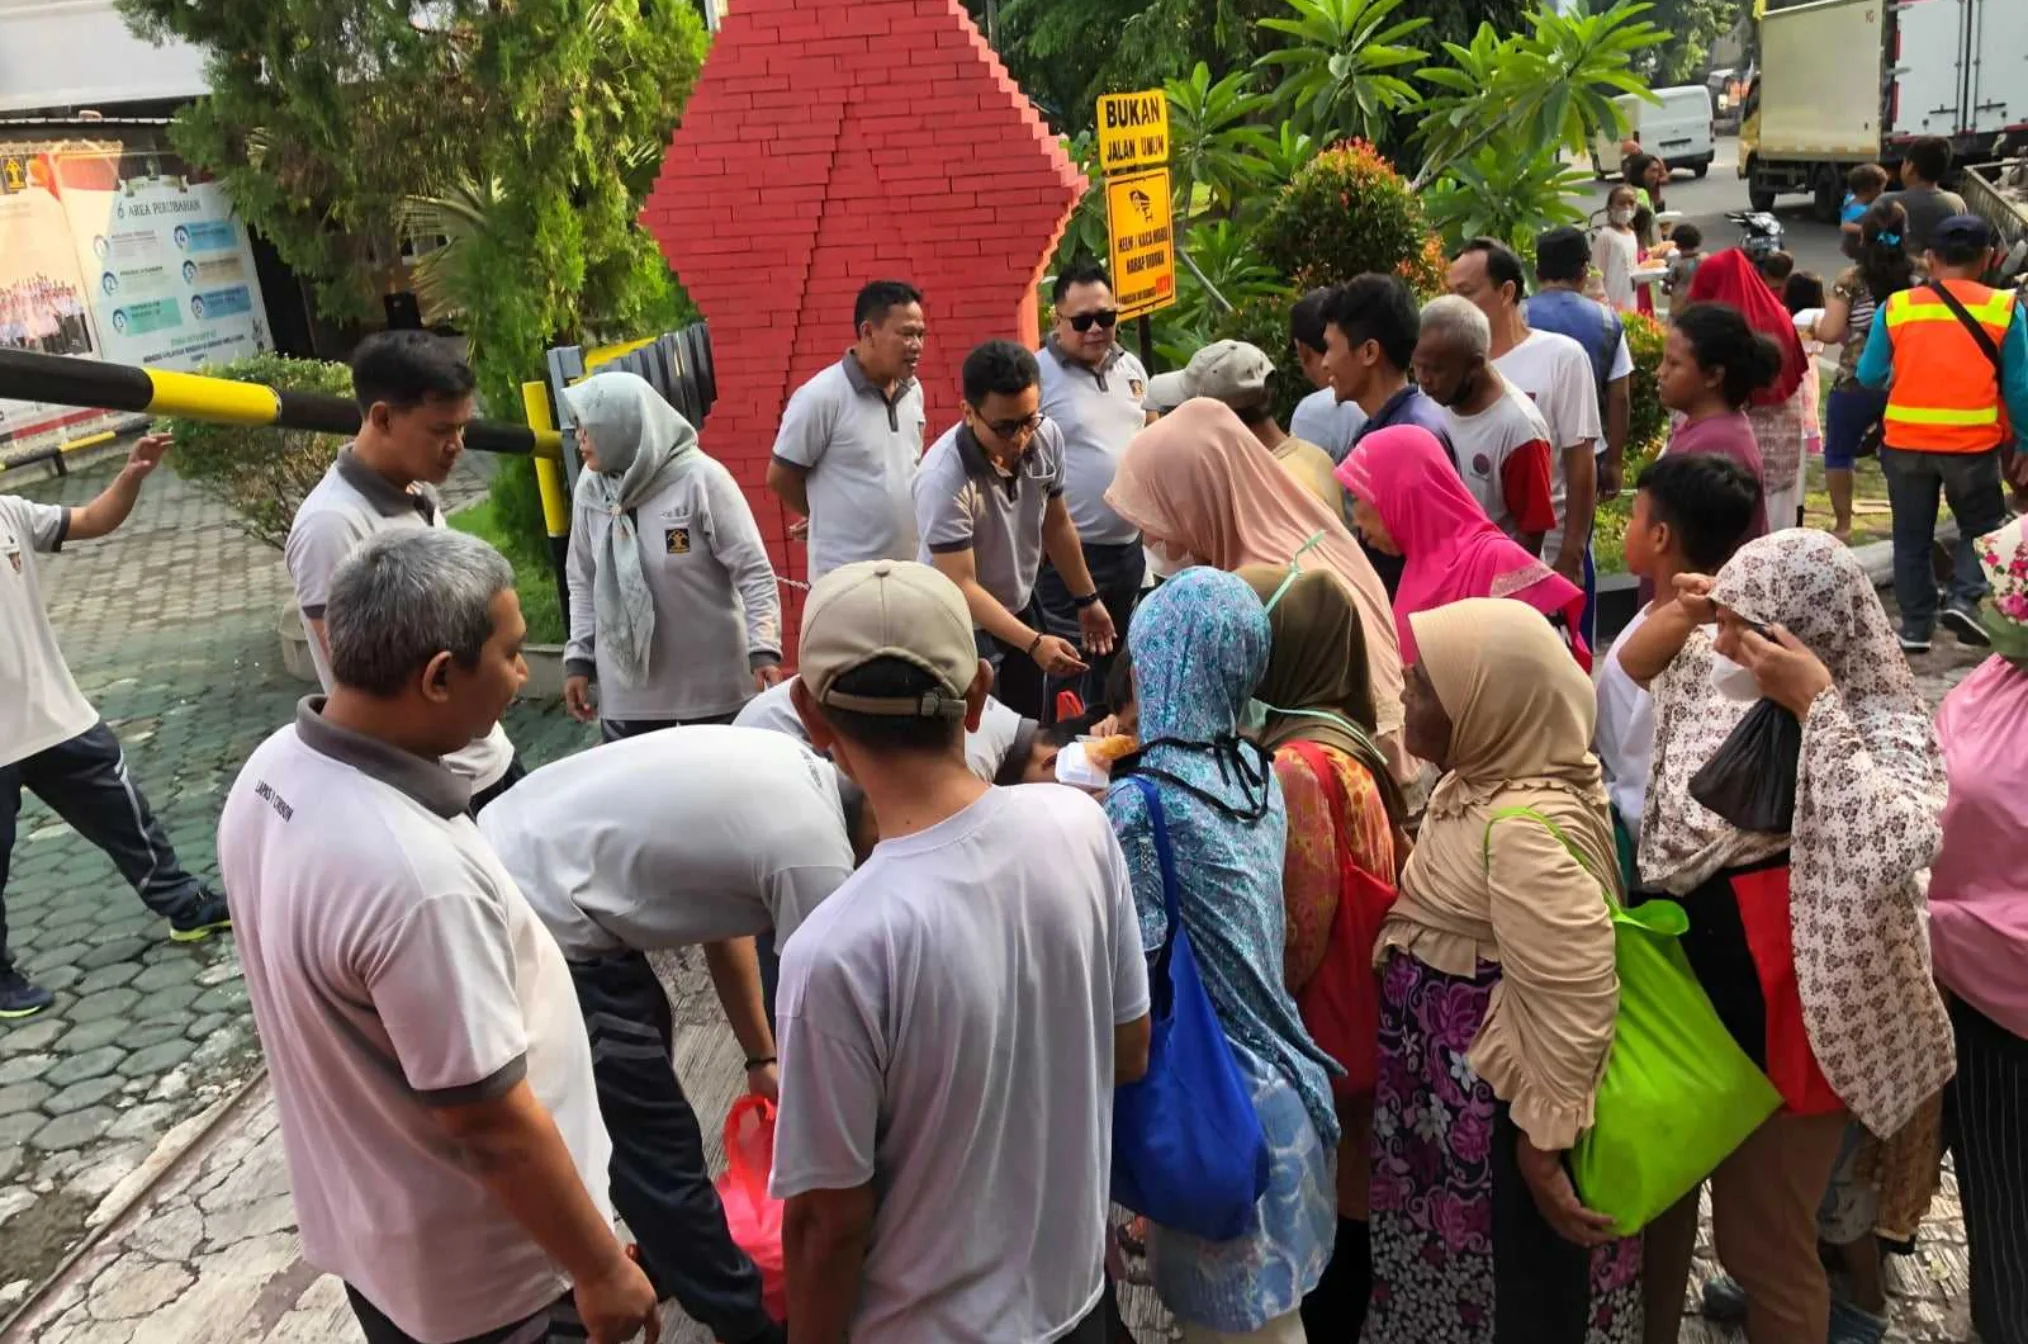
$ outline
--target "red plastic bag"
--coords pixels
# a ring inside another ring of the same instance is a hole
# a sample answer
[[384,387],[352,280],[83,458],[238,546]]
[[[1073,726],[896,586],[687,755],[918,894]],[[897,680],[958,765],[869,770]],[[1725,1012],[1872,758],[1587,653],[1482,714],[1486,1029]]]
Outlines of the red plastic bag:
[[762,1276],[764,1309],[778,1322],[786,1320],[787,1301],[783,1237],[784,1203],[768,1195],[776,1128],[776,1106],[764,1098],[748,1094],[735,1099],[725,1121],[722,1140],[728,1167],[716,1184],[732,1239],[754,1262]]

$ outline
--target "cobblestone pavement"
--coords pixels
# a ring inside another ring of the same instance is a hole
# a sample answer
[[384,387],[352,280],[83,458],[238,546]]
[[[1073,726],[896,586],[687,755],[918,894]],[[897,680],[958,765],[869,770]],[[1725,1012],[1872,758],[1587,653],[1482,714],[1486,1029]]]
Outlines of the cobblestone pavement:
[[[25,968],[61,993],[52,1015],[0,1031],[0,1313],[12,1308],[92,1226],[104,1231],[6,1334],[34,1344],[318,1344],[359,1339],[338,1285],[301,1261],[272,1103],[264,1082],[244,1090],[259,1065],[229,942],[188,949],[171,946],[103,857],[31,800],[26,807],[10,899]],[[277,556],[241,538],[220,510],[171,477],[155,479],[122,533],[51,561],[49,584],[58,627],[81,684],[127,744],[131,765],[191,867],[212,874],[215,812],[244,754],[287,715],[302,690],[280,671],[273,625],[288,588]],[[1946,1184],[1914,1259],[1890,1261],[1896,1339],[1918,1344],[1965,1340],[1965,1256],[1953,1185]],[[717,1128],[741,1081],[740,1055],[721,1019],[700,959],[672,958],[661,965],[679,1020],[677,1066],[718,1162]],[[518,705],[508,725],[525,757],[537,763],[589,743],[589,733],[554,710]],[[1926,695],[1936,699],[1978,660],[1946,639],[1916,667]],[[1174,1333],[1147,1289],[1129,1286],[1122,1299],[1129,1321],[1146,1344]],[[89,496],[103,476],[36,488],[31,493],[76,504]],[[1742,1338],[1691,1316],[1681,1335],[1686,1344]],[[664,1344],[704,1344],[705,1334],[677,1313]],[[1706,1241],[1695,1278],[1714,1272]]]
[[[0,1029],[0,1284],[40,1279],[77,1239],[94,1204],[146,1158],[167,1130],[244,1082],[259,1062],[230,938],[194,945],[170,944],[163,921],[144,908],[107,859],[30,795],[25,799],[6,897],[11,945],[24,972],[59,995],[51,1012]],[[306,688],[281,670],[276,622],[290,591],[280,555],[243,537],[224,510],[166,471],[149,479],[133,517],[113,536],[40,560],[55,626],[80,687],[119,735],[132,771],[187,867],[209,880],[215,877],[215,821],[225,793],[250,749],[289,717]],[[520,704],[507,721],[525,758],[534,764],[586,743],[588,732],[553,709]],[[82,504],[103,487],[113,469],[107,465],[58,480],[19,484],[10,472],[0,488],[51,502]],[[467,499],[482,483],[463,470],[449,494]]]

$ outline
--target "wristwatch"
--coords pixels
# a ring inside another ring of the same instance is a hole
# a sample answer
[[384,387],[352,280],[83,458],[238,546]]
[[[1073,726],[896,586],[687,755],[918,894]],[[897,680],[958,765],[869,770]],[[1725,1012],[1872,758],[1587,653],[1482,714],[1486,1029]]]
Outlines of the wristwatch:
[[1088,608],[1100,601],[1100,594],[1095,591],[1085,596],[1072,598],[1074,607],[1081,610]]

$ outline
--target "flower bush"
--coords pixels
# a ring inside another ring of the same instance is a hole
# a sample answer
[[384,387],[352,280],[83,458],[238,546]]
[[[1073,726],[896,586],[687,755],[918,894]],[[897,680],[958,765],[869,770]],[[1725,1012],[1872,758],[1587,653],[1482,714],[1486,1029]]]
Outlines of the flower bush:
[[1622,319],[1634,370],[1630,380],[1631,406],[1628,453],[1630,460],[1638,450],[1651,457],[1660,451],[1668,426],[1668,412],[1660,400],[1658,377],[1666,336],[1665,325],[1641,313],[1624,313]]
[[1403,278],[1418,295],[1429,296],[1442,290],[1445,266],[1441,244],[1431,229],[1421,203],[1392,164],[1365,141],[1351,139],[1324,151],[1303,168],[1273,202],[1259,229],[1260,253],[1300,292],[1321,284],[1341,283],[1365,272],[1393,273]]

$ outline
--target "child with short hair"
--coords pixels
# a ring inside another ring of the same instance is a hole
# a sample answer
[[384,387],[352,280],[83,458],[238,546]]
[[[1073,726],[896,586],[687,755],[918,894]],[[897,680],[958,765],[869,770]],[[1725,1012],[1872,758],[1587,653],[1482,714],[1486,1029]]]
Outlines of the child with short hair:
[[1636,310],[1637,302],[1633,274],[1639,260],[1639,245],[1634,218],[1640,206],[1635,188],[1624,184],[1613,188],[1608,197],[1606,224],[1599,229],[1593,243],[1592,262],[1601,275],[1606,303],[1620,312]]
[[1795,270],[1795,260],[1791,253],[1777,249],[1754,257],[1754,265],[1768,285],[1778,296],[1782,294],[1789,279]]
[[1890,179],[1887,170],[1876,162],[1855,166],[1846,176],[1848,190],[1841,207],[1840,221],[1842,246],[1847,255],[1856,257],[1856,247],[1860,241],[1861,223],[1867,212],[1885,191]]
[[1703,259],[1702,249],[1703,241],[1701,230],[1695,225],[1686,221],[1678,223],[1671,234],[1670,241],[1675,247],[1663,285],[1673,308],[1678,303],[1686,300],[1692,279]]

